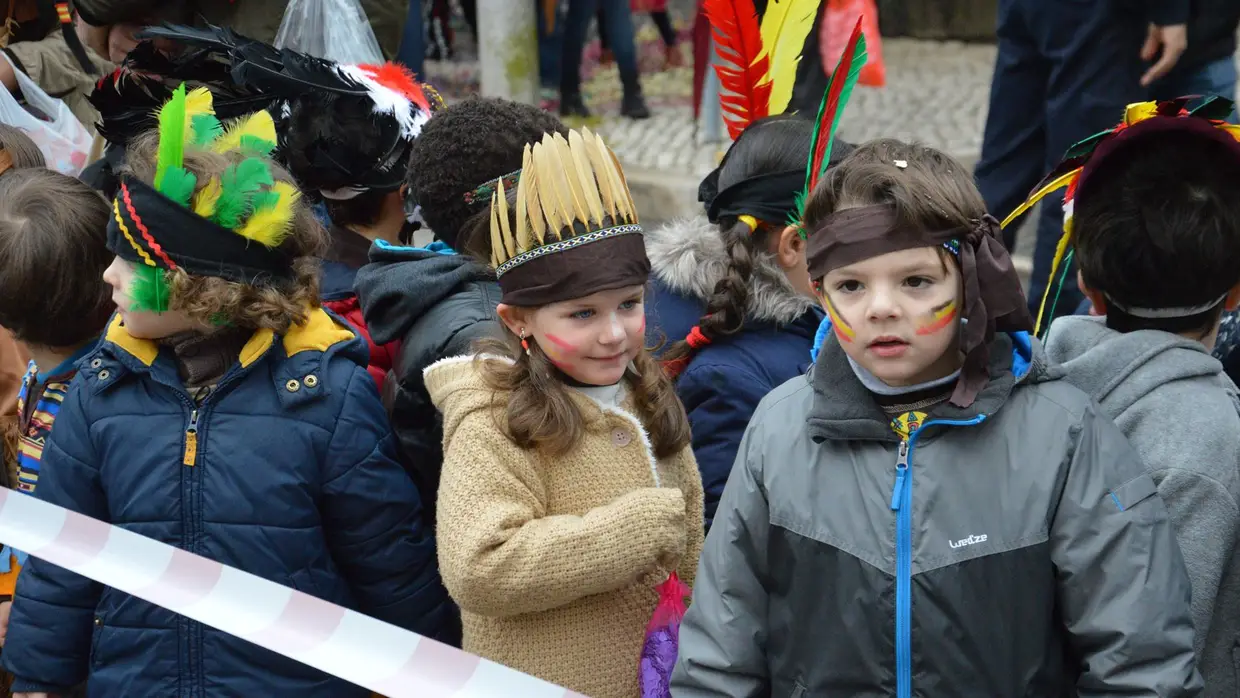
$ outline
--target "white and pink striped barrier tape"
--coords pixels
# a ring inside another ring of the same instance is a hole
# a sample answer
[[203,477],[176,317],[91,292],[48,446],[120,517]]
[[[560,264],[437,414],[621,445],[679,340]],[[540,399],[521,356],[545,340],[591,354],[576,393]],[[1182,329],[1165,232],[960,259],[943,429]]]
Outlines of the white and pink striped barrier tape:
[[0,541],[62,567],[391,698],[585,698],[576,693],[402,629],[244,572],[22,494],[0,487]]

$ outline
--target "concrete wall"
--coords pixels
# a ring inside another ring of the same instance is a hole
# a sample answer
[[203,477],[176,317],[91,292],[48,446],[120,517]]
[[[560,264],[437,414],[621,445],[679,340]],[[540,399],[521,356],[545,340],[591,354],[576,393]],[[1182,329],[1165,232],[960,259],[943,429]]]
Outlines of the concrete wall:
[[882,33],[888,36],[905,36],[922,39],[978,41],[993,41],[996,23],[996,12],[997,0],[877,0]]

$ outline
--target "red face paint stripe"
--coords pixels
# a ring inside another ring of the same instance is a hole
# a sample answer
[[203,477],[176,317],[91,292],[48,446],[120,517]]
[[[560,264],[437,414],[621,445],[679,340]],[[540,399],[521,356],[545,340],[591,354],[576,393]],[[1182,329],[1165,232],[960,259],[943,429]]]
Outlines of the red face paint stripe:
[[920,327],[916,330],[916,335],[925,335],[932,334],[941,330],[950,325],[957,315],[957,308],[955,302],[953,301],[946,306],[934,312],[935,319],[928,324]]
[[551,334],[547,334],[546,338],[551,342],[561,349],[568,351],[575,351],[578,347],[566,341]]

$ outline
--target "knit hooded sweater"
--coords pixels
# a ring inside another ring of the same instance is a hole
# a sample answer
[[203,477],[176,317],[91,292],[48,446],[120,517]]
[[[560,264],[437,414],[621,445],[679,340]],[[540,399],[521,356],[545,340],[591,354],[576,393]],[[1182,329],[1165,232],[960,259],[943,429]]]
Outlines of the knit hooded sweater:
[[471,357],[454,357],[433,364],[425,370],[425,384],[436,407],[443,413],[445,460],[438,494],[437,543],[442,578],[462,613],[465,650],[594,698],[633,698],[638,695],[639,658],[646,630],[657,601],[655,588],[673,565],[683,581],[692,585],[703,541],[703,496],[700,476],[689,446],[668,459],[656,460],[648,438],[627,397],[615,408],[574,390],[570,393],[584,417],[584,438],[568,454],[556,457],[518,447],[500,429],[508,399],[485,384]]

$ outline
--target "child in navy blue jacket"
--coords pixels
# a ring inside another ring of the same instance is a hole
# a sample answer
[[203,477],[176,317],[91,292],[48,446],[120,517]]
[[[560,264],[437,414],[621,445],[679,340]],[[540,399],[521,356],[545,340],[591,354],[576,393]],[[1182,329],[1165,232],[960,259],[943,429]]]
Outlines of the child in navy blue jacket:
[[[161,113],[161,133],[142,137],[132,146],[108,226],[108,247],[117,257],[104,274],[118,307],[99,348],[83,359],[44,454],[39,498],[449,643],[460,638],[436,568],[433,538],[420,525],[420,502],[414,485],[394,458],[395,444],[373,381],[366,374],[366,344],[344,323],[317,306],[318,256],[326,239],[289,177],[267,157],[276,139],[270,116],[262,111],[220,137],[205,89],[186,95],[182,86]],[[91,696],[235,695],[364,698],[368,691],[32,557],[19,582],[2,663],[16,676],[15,692],[62,693],[84,681]],[[185,124],[185,142],[172,130],[166,124]]]

